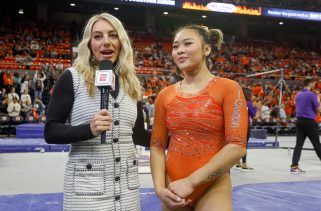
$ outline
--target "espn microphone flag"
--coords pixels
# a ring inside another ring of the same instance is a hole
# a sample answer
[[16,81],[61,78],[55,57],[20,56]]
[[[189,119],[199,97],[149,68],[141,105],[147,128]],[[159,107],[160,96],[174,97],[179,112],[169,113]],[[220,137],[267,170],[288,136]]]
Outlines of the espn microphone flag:
[[[108,109],[109,97],[109,91],[111,90],[115,90],[115,77],[113,71],[113,65],[111,61],[109,60],[104,60],[99,62],[99,70],[96,71],[95,82],[95,86],[99,88],[101,92],[100,109]],[[101,133],[101,144],[106,144],[106,132],[102,132],[104,133]]]
[[101,61],[99,66],[99,70],[96,71],[95,82],[95,86],[98,87],[107,87],[111,90],[114,90],[115,88],[115,77],[112,69],[112,65],[111,61],[107,60],[103,60],[105,61]]

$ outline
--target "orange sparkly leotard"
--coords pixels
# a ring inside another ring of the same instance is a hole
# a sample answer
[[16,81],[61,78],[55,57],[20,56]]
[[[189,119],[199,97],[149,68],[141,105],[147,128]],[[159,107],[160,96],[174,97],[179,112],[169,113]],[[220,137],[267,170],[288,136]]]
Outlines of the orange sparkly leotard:
[[[247,120],[247,105],[241,87],[234,81],[227,79],[218,77],[214,77],[205,88],[196,94],[192,95],[181,92],[179,82],[162,90],[159,94],[156,100],[155,106],[154,125],[152,135],[151,146],[165,148],[167,144],[168,136],[169,131],[171,135],[170,142],[166,159],[166,173],[171,181],[179,180],[188,176],[203,166],[227,144],[235,144],[246,148]],[[192,199],[191,207],[193,206],[201,194],[211,183],[207,183],[197,187],[194,191],[188,198]]]

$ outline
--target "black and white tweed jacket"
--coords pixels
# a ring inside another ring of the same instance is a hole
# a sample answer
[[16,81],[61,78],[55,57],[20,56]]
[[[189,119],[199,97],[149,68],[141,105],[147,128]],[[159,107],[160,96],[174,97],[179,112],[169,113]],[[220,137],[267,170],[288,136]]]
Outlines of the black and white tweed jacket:
[[[87,141],[72,143],[68,161],[66,167],[64,185],[64,211],[96,211],[100,210],[109,211],[117,210],[122,211],[133,211],[140,210],[139,185],[137,158],[132,138],[132,132],[137,116],[137,102],[125,94],[123,89],[120,87],[118,95],[116,99],[109,97],[109,107],[108,109],[112,116],[113,120],[111,131],[107,131],[106,138],[107,144],[100,144],[100,136]],[[83,78],[75,68],[69,68],[72,75],[74,94],[74,103],[69,120],[69,124],[73,126],[89,123],[94,115],[100,108],[100,95],[98,89],[93,97],[89,96]]]

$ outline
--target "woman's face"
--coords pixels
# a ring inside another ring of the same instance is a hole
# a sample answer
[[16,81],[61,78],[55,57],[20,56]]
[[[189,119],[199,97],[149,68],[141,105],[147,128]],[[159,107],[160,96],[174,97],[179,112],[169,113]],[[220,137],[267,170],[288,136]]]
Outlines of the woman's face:
[[200,36],[196,31],[189,29],[183,29],[183,30],[177,33],[174,39],[172,52],[172,56],[175,63],[180,70],[185,72],[187,71],[194,70],[200,66],[204,61],[205,65],[205,58],[204,60],[205,53],[211,53],[206,51],[204,47],[203,42]]
[[108,60],[112,61],[112,63],[116,63],[115,62],[118,58],[120,52],[121,46],[121,44],[117,33],[113,26],[108,22],[104,20],[99,20],[93,25],[90,43],[90,47],[93,55],[97,61]]

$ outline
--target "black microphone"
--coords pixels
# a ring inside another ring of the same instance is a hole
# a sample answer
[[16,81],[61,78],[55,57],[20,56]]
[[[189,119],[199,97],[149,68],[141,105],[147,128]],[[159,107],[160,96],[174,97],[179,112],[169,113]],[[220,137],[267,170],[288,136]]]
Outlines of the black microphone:
[[[109,60],[103,60],[99,62],[99,70],[96,71],[95,84],[95,86],[99,87],[101,91],[100,109],[108,109],[109,99],[109,94],[110,90],[114,90],[115,88],[115,77],[113,71],[113,65],[111,61]],[[106,144],[106,132],[101,133],[101,144]]]

